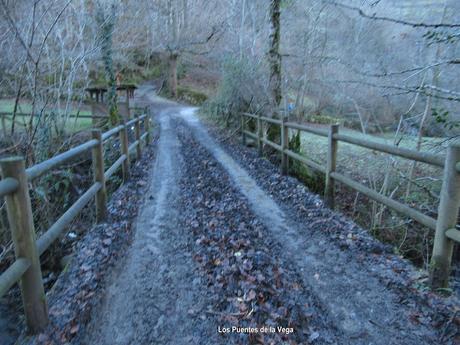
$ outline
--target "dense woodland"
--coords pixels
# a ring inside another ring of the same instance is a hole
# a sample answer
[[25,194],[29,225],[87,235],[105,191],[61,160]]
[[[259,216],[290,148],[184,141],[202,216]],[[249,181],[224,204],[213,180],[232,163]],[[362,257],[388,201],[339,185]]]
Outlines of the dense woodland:
[[[125,1],[119,0],[18,1],[0,0],[0,45],[0,112],[10,115],[2,121],[1,155],[20,154],[25,156],[29,165],[45,160],[85,137],[85,130],[92,125],[69,115],[89,113],[86,88],[95,85],[107,87],[110,120],[105,126],[117,124],[118,118],[116,83],[151,83],[160,94],[202,106],[203,115],[233,130],[239,126],[239,112],[261,113],[273,117],[287,115],[294,120],[323,126],[338,122],[356,136],[372,134],[378,139],[399,146],[442,153],[447,145],[458,138],[460,122],[459,58],[460,24],[460,2],[453,0],[432,1],[388,0],[366,1],[300,0],[267,1],[261,0],[177,0]],[[381,193],[417,207],[425,213],[436,216],[442,171],[378,155],[372,156],[343,147],[344,153],[339,161],[340,167]],[[419,226],[398,217],[379,204],[365,202],[359,194],[341,190],[344,212],[362,220],[376,236],[392,244],[396,250],[427,268],[433,234]],[[66,182],[55,183],[53,175],[34,188],[34,202],[52,215],[59,212],[86,181],[70,168],[58,173]],[[324,160],[325,146],[319,139],[300,135],[292,131],[290,135],[293,148],[318,161]],[[323,189],[314,172],[294,165],[291,172],[304,181],[315,191]],[[11,244],[5,231],[0,259],[11,255]],[[48,221],[39,210],[36,218],[46,225]],[[264,131],[267,136],[274,135],[267,126]]]

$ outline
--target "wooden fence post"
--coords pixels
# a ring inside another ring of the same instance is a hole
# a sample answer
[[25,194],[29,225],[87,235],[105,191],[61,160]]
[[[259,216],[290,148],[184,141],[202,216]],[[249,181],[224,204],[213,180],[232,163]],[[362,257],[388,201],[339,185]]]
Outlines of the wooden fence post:
[[142,151],[141,144],[142,146],[141,139],[141,127],[140,122],[139,115],[136,116],[135,129],[135,138],[137,142],[138,140],[138,144],[136,147],[136,154],[137,160],[140,160],[142,156]]
[[146,146],[150,144],[151,139],[150,126],[151,116],[150,118],[150,113],[149,111],[145,113],[147,115],[144,121],[144,127],[147,134],[146,137]]
[[334,134],[338,133],[339,129],[339,124],[335,124],[330,126],[328,137],[328,148],[327,163],[325,181],[325,188],[324,195],[325,203],[329,208],[333,209],[335,205],[335,185],[334,181],[330,175],[336,170],[337,153],[338,147],[338,142],[333,137]]
[[289,147],[289,138],[288,131],[289,133],[289,128],[285,125],[287,121],[287,117],[283,115],[282,119],[281,128],[281,145],[282,149],[281,156],[281,171],[283,175],[289,174],[288,173],[289,163],[289,159],[286,153],[286,149],[287,151]]
[[92,138],[99,141],[99,144],[92,149],[92,156],[93,168],[94,182],[98,182],[101,183],[101,187],[97,193],[95,197],[96,213],[96,219],[98,223],[106,219],[107,213],[107,194],[105,176],[104,158],[102,137],[101,130],[96,129],[92,131]]
[[454,242],[445,235],[446,231],[456,227],[460,204],[460,175],[456,168],[457,163],[460,161],[460,145],[452,145],[448,147],[445,163],[443,181],[440,197],[433,250],[430,267],[430,284],[433,289],[442,288],[447,288],[449,279]]
[[120,145],[121,155],[126,155],[126,159],[124,161],[122,165],[122,170],[123,182],[127,182],[129,178],[130,162],[129,149],[128,134],[127,127],[125,123],[122,119],[121,124],[124,127],[119,131]]
[[6,127],[6,115],[1,115],[2,130],[3,132],[4,138],[5,140],[8,136],[7,128]]
[[246,128],[245,123],[245,117],[242,113],[241,115],[241,127],[242,141],[242,145],[245,146],[246,146],[246,136],[245,132]]
[[262,122],[260,112],[257,116],[257,146],[259,155],[262,155],[263,151],[262,140],[263,131],[262,126]]
[[35,334],[44,329],[48,323],[48,315],[47,306],[43,283],[39,257],[36,245],[36,236],[35,231],[27,177],[25,170],[25,163],[23,158],[19,157],[13,157],[0,160],[0,162],[3,178],[15,178],[19,183],[19,187],[16,192],[6,196],[7,213],[14,245],[15,254],[16,258],[25,258],[29,260],[31,264],[20,280],[20,286],[25,316],[27,326],[30,333]]

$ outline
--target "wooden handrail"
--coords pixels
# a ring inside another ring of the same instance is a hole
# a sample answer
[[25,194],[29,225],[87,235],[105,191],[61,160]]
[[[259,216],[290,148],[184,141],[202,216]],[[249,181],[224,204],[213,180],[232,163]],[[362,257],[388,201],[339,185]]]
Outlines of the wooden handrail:
[[32,181],[53,169],[58,167],[70,160],[71,160],[83,153],[87,152],[98,144],[98,140],[90,140],[85,143],[71,149],[63,153],[57,155],[47,160],[26,169],[27,176],[29,181]]
[[446,236],[452,240],[456,242],[460,243],[460,231],[457,229],[450,229],[446,231]]
[[339,134],[335,134],[334,139],[356,145],[381,152],[386,153],[393,155],[402,157],[408,159],[433,165],[441,167],[444,167],[445,156],[436,155],[431,153],[412,150],[386,144],[384,144],[373,141],[360,138],[355,138],[348,135]]
[[[447,287],[453,250],[453,241],[460,241],[460,231],[455,229],[460,206],[460,147],[453,145],[449,147],[447,156],[413,150],[376,142],[368,139],[358,138],[338,133],[338,125],[331,125],[329,131],[302,124],[269,118],[247,113],[241,113],[241,134],[245,145],[247,136],[255,139],[261,154],[261,143],[267,144],[281,153],[281,172],[286,173],[286,155],[320,172],[325,174],[325,187],[324,196],[326,205],[333,208],[335,196],[334,187],[334,181],[338,181],[376,201],[383,204],[401,214],[410,218],[431,229],[436,229],[430,273],[430,281],[433,288]],[[445,168],[437,220],[411,207],[390,198],[355,181],[350,178],[335,171],[335,166],[337,158],[337,146],[340,141],[411,160]],[[286,142],[286,128],[295,129],[328,138],[327,168],[303,156],[288,149]],[[281,145],[275,144],[262,136],[262,121],[280,125]],[[248,117],[256,120],[256,133],[248,131],[244,117]]]
[[[23,300],[28,305],[24,309],[28,328],[31,333],[37,333],[47,325],[47,313],[46,302],[43,298],[44,294],[39,258],[62,233],[74,218],[96,197],[96,206],[97,222],[103,220],[105,216],[106,200],[105,186],[106,180],[122,166],[124,181],[129,178],[129,152],[137,149],[137,158],[140,158],[141,147],[143,142],[147,144],[150,137],[149,117],[144,114],[125,124],[120,125],[104,133],[99,130],[92,131],[93,139],[27,169],[24,168],[24,161],[21,157],[1,159],[3,178],[0,182],[0,196],[6,196],[7,211],[15,246],[15,251],[18,256],[14,262],[0,276],[0,298],[19,280],[22,280],[21,289]],[[91,149],[92,155],[95,183],[71,206],[64,213],[36,242],[33,224],[29,193],[28,181],[32,181]],[[121,144],[120,156],[117,160],[108,170],[104,171],[103,143],[118,133]],[[145,133],[141,135],[141,126],[136,126],[136,140],[130,146],[127,131],[129,124],[139,124],[141,120],[145,122],[144,129]]]
[[102,134],[102,140],[105,141],[115,135],[119,133],[123,128],[123,127],[124,126],[120,125]]
[[330,174],[332,178],[354,189],[372,199],[387,206],[397,212],[404,215],[409,217],[415,220],[421,224],[433,230],[436,228],[436,219],[428,216],[410,207],[392,199],[377,192],[361,184],[342,174],[334,172]]
[[30,260],[23,258],[17,258],[14,262],[0,277],[0,296],[2,296],[18,281],[29,268],[31,264]]
[[120,156],[113,164],[104,174],[106,180],[108,180],[120,167],[127,158],[127,156],[123,154],[123,155]]
[[305,125],[295,123],[291,122],[288,122],[287,121],[286,126],[293,129],[296,129],[314,134],[319,136],[328,137],[328,131],[326,130],[321,129]]
[[51,226],[37,241],[37,246],[39,255],[42,255],[49,247],[59,236],[63,231],[66,227],[93,198],[102,186],[100,183],[95,183]]
[[16,179],[12,178],[6,178],[0,181],[0,197],[3,197],[14,192],[18,189],[19,185],[19,183]]

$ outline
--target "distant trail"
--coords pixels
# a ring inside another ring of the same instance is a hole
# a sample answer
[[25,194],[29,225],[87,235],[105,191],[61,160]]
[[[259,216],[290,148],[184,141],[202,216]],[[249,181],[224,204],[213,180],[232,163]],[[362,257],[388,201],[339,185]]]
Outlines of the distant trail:
[[344,335],[339,344],[368,344],[381,345],[396,344],[415,345],[436,343],[436,332],[426,325],[409,322],[411,314],[417,312],[417,308],[403,305],[397,293],[383,285],[372,273],[374,268],[331,245],[327,234],[313,233],[307,239],[301,230],[306,225],[287,216],[283,208],[258,185],[248,172],[217,144],[194,114],[194,108],[181,107],[171,102],[162,102],[146,88],[139,90],[152,105],[152,110],[161,109],[156,121],[160,126],[160,138],[156,161],[152,166],[151,184],[142,210],[138,219],[134,242],[125,259],[115,271],[109,285],[104,302],[89,328],[87,344],[227,344],[216,332],[217,325],[199,318],[188,310],[203,310],[211,303],[206,294],[206,284],[199,279],[187,239],[187,229],[178,228],[177,220],[181,211],[176,205],[181,192],[178,187],[180,176],[188,172],[183,170],[184,164],[176,129],[179,123],[185,122],[196,140],[207,149],[228,174],[236,188],[247,198],[253,213],[265,226],[284,249],[285,262],[293,262],[305,287],[320,302],[319,308],[327,311],[327,316]]

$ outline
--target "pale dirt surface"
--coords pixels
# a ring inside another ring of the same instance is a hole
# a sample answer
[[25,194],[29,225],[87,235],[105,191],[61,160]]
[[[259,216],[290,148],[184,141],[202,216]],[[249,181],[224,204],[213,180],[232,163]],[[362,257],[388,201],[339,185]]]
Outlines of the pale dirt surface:
[[206,301],[205,288],[195,273],[191,255],[187,247],[187,241],[177,223],[179,211],[176,207],[179,191],[177,185],[182,169],[181,148],[176,135],[169,110],[165,110],[159,115],[158,120],[161,127],[156,161],[152,165],[152,174],[145,204],[138,218],[134,241],[108,287],[106,296],[101,308],[89,329],[86,344],[217,344],[215,329],[211,325],[193,317],[188,311],[194,308],[202,308],[201,304]]

